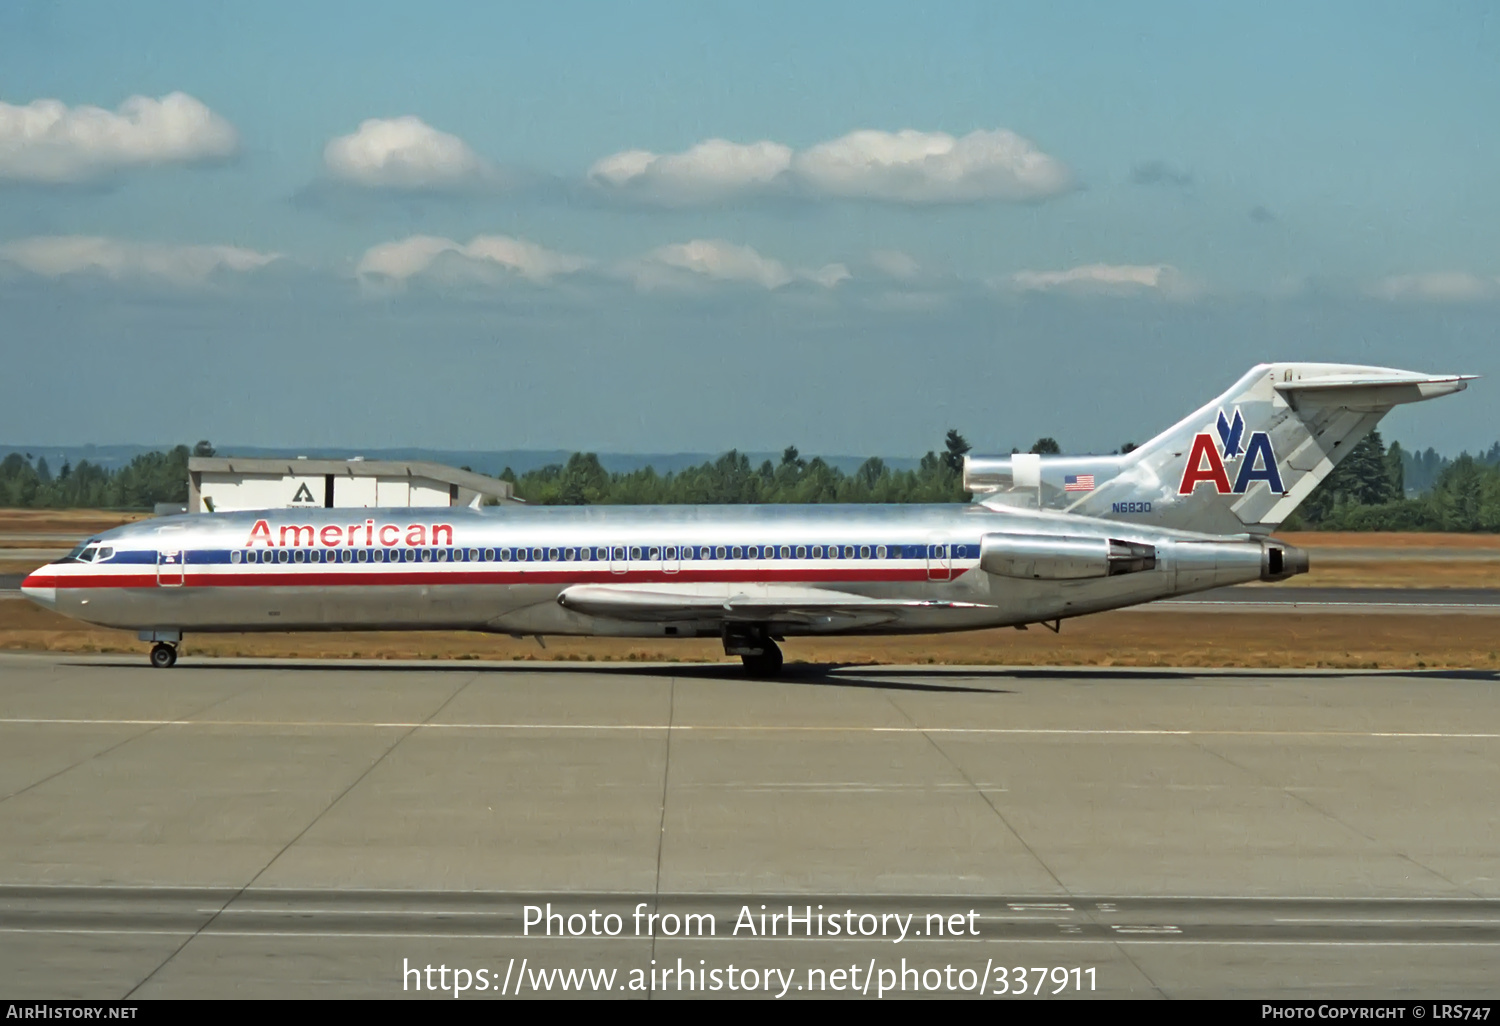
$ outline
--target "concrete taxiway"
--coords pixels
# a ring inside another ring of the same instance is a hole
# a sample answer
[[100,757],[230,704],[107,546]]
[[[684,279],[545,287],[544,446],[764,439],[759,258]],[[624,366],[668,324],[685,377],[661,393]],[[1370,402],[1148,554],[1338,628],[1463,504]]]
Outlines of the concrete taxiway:
[[[795,666],[782,681],[745,681],[733,666],[309,662],[193,659],[157,672],[135,658],[0,655],[0,993],[9,997],[416,996],[402,965],[485,969],[497,979],[518,966],[631,970],[667,966],[787,969],[805,986],[807,970],[1020,966],[1095,970],[1095,995],[1493,997],[1500,993],[1500,689],[1493,671],[1319,672]],[[743,908],[863,916],[961,917],[959,935],[767,937],[731,932]],[[620,914],[620,936],[524,936],[524,906],[551,903],[558,912]],[[634,935],[630,916],[643,901],[650,912],[714,916],[713,936]]]

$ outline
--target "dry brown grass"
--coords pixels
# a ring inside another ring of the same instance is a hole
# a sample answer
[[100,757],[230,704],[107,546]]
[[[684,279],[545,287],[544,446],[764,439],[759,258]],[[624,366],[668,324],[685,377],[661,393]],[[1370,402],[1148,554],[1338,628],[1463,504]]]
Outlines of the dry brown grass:
[[1438,548],[1462,550],[1500,550],[1500,534],[1479,534],[1424,532],[1306,532],[1277,533],[1276,537],[1295,545],[1313,550],[1339,547],[1350,548]]
[[[1374,630],[1369,616],[1333,614],[1311,616],[1286,613],[1250,614],[1123,611],[1065,621],[1060,636],[1037,626],[1023,632],[1009,629],[946,635],[875,638],[791,639],[784,647],[789,660],[817,663],[1256,667],[1423,668],[1500,668],[1500,620],[1489,616],[1381,615]],[[329,658],[534,660],[590,662],[726,662],[718,641],[548,638],[545,650],[531,640],[462,632],[373,632],[355,633],[188,635],[184,652],[222,656]],[[69,652],[144,652],[147,646],[128,633],[87,626],[19,600],[0,601],[0,649]]]
[[1335,557],[1313,554],[1310,572],[1285,581],[1263,586],[1276,588],[1323,587],[1441,588],[1500,588],[1500,560],[1456,559],[1394,560],[1386,561],[1364,560],[1339,560]]
[[147,518],[150,514],[143,512],[122,512],[102,510],[65,510],[0,508],[0,534],[51,534],[74,533],[82,536]]

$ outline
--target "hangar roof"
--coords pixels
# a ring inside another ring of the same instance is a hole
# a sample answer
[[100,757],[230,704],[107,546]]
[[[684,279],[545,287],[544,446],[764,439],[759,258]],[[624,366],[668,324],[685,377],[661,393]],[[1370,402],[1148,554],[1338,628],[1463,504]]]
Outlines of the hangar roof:
[[346,460],[278,457],[274,458],[206,457],[189,457],[188,470],[193,474],[275,475],[292,476],[400,477],[419,478],[450,485],[507,503],[518,502],[512,483],[434,462],[350,459]]

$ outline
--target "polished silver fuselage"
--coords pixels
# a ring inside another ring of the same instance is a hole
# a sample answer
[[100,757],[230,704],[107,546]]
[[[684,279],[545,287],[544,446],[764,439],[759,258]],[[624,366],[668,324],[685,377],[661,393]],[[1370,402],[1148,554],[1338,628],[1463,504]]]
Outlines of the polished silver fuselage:
[[[1264,577],[1265,541],[1247,536],[1213,536],[1040,511],[957,505],[556,507],[504,508],[293,509],[168,517],[120,527],[89,540],[95,559],[52,564],[25,580],[30,597],[75,618],[106,626],[156,632],[462,629],[537,635],[717,636],[735,622],[755,624],[777,635],[935,632],[1048,621]],[[1006,576],[982,568],[982,557],[1002,538],[1122,540],[1155,551],[1154,564],[1139,572],[1079,579]]]
[[979,500],[965,505],[847,505],[295,509],[169,517],[118,528],[26,578],[22,589],[35,601],[82,620],[137,631],[165,645],[192,631],[466,629],[539,635],[722,636],[731,653],[769,659],[763,639],[792,635],[929,632],[1046,622],[1235,583],[1279,580],[1307,570],[1306,554],[1267,537],[1392,407],[1462,392],[1469,377],[1340,364],[1270,363],[1252,367],[1225,392],[1129,454],[1086,458],[1025,455],[965,461],[964,484]]

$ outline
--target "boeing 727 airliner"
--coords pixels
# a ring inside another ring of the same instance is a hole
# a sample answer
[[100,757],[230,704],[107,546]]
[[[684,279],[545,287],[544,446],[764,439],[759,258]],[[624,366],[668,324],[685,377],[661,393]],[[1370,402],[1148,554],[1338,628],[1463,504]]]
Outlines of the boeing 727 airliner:
[[46,607],[94,624],[138,631],[157,667],[173,666],[183,635],[196,632],[458,629],[541,636],[715,637],[758,676],[779,673],[783,657],[777,643],[793,636],[939,632],[1044,623],[1244,581],[1278,581],[1307,570],[1306,554],[1269,536],[1391,407],[1461,391],[1469,379],[1350,365],[1275,363],[1256,366],[1221,395],[1130,454],[1099,457],[1045,457],[1026,454],[965,460],[964,487],[975,495],[969,504],[333,509],[182,515],[139,522],[103,533],[23,580],[23,593]]

